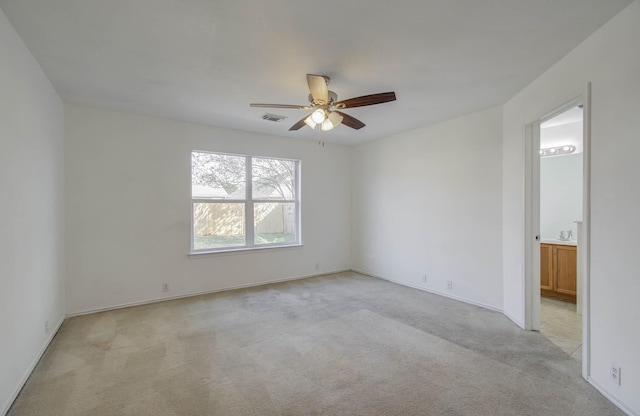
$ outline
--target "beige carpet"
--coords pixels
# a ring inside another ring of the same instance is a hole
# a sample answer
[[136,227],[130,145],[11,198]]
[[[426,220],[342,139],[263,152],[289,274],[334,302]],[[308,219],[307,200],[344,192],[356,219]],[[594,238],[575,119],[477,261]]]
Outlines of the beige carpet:
[[623,415],[580,377],[578,363],[539,333],[522,331],[500,314],[354,273],[341,274],[191,298],[73,318],[66,321],[8,414],[12,415],[445,415]]

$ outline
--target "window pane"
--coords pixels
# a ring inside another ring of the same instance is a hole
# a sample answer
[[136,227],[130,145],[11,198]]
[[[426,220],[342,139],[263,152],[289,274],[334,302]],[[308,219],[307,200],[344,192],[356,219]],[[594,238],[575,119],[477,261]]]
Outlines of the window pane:
[[292,242],[296,241],[295,203],[254,203],[254,209],[255,233],[255,245]]
[[194,203],[193,206],[194,211],[193,216],[194,235],[193,248],[195,250],[214,248],[245,246],[245,226],[244,203]]
[[223,199],[245,199],[246,179],[246,157],[202,152],[192,152],[192,198]]
[[253,186],[252,190],[254,199],[292,200],[295,199],[295,171],[296,161],[287,160],[260,158],[253,158],[252,170],[253,180]]

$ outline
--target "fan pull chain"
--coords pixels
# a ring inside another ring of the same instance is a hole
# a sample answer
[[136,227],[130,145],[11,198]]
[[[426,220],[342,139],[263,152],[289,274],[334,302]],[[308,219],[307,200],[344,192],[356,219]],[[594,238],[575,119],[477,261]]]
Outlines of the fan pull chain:
[[321,139],[322,131],[321,129],[313,129],[317,131],[318,141],[318,146],[324,147],[325,146],[325,142]]

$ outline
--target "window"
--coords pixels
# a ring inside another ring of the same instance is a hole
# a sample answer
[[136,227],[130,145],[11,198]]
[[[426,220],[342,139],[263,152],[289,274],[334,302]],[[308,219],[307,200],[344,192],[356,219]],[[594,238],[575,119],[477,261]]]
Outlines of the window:
[[269,158],[196,151],[192,151],[192,229],[191,252],[205,252],[299,244],[300,240],[299,219],[300,215],[299,178],[300,161],[294,160]]

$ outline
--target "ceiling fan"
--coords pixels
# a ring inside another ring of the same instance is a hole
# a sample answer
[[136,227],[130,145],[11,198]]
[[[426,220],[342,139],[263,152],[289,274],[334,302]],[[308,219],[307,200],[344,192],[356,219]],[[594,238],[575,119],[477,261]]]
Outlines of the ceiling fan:
[[347,126],[357,130],[365,126],[363,122],[338,110],[373,105],[397,100],[394,92],[387,92],[374,94],[338,101],[336,93],[328,89],[330,77],[322,75],[307,74],[307,81],[310,92],[308,99],[311,105],[296,105],[274,104],[250,103],[251,107],[281,108],[292,109],[313,110],[310,114],[306,116],[291,127],[289,131],[297,130],[307,125],[313,129],[319,124],[323,131],[330,130],[341,123]]

